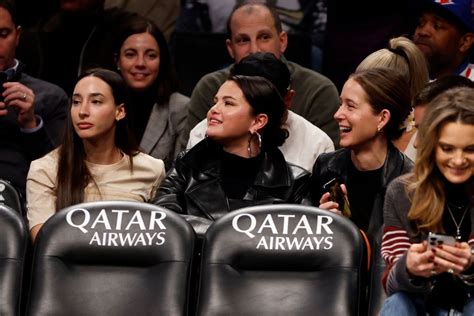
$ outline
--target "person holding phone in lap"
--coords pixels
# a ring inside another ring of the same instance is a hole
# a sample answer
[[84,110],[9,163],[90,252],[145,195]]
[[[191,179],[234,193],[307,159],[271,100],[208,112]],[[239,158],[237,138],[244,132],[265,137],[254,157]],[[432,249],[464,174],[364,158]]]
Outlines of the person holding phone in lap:
[[380,315],[474,315],[474,274],[472,249],[474,239],[474,89],[466,87],[448,89],[434,99],[428,108],[419,130],[421,140],[418,144],[417,159],[412,173],[399,177],[390,184],[386,193],[384,209],[384,232],[382,246],[382,255],[388,266],[384,278],[385,290],[389,296],[384,304]]
[[[339,124],[340,136],[340,149],[334,152],[321,154],[314,165],[310,187],[310,197],[311,203],[323,209],[349,214],[352,221],[363,231],[367,233],[370,241],[374,240],[382,225],[382,212],[385,190],[389,182],[400,175],[409,172],[412,167],[412,163],[408,158],[392,145],[391,140],[397,138],[400,134],[399,125],[408,116],[411,107],[409,85],[402,75],[392,69],[381,68],[358,71],[351,75],[343,87],[340,98],[340,106],[334,117]],[[335,181],[339,183],[342,191],[346,194],[350,205],[350,213],[343,205],[331,200],[330,188],[334,186]]]

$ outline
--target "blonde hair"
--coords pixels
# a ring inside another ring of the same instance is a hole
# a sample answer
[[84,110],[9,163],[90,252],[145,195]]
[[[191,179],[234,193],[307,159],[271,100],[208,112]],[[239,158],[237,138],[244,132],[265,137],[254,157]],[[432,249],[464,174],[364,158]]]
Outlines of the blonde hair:
[[414,221],[418,230],[433,231],[444,232],[442,225],[442,217],[446,200],[444,177],[436,166],[435,159],[436,148],[438,144],[440,131],[447,123],[454,122],[459,122],[465,124],[474,125],[474,88],[462,87],[450,89],[442,93],[433,100],[428,108],[419,130],[421,141],[418,147],[417,157],[413,171],[413,175],[407,185],[407,191],[412,200],[411,206],[408,215],[409,220]]
[[356,71],[364,69],[383,67],[399,71],[403,74],[410,87],[410,93],[411,97],[417,94],[429,81],[429,71],[427,62],[423,54],[415,44],[409,39],[405,37],[398,37],[390,40],[388,48],[384,48],[376,51],[367,56],[358,66]]

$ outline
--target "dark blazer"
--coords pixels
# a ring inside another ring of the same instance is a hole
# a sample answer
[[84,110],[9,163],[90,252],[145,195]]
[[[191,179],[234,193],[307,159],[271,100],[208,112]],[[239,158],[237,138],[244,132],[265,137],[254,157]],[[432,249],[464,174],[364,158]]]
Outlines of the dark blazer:
[[10,81],[19,82],[33,90],[35,95],[34,108],[35,115],[42,120],[43,126],[37,130],[27,133],[22,131],[18,123],[16,110],[10,108],[6,116],[0,116],[0,178],[8,180],[21,192],[23,199],[25,194],[26,179],[31,161],[41,157],[59,145],[63,131],[63,126],[66,120],[69,103],[67,95],[60,87],[45,81],[32,77],[21,71],[22,66],[21,62],[15,75]]
[[[320,198],[324,192],[323,185],[333,178],[338,178],[341,183],[347,183],[348,168],[350,163],[351,155],[351,150],[343,148],[334,152],[321,154],[318,158],[313,168],[310,187],[310,197],[312,204],[318,206]],[[375,199],[367,232],[369,239],[373,240],[373,238],[382,226],[383,222],[383,208],[385,192],[388,185],[391,181],[400,175],[410,172],[413,166],[412,161],[392,145],[390,144],[388,149],[388,153],[384,162],[381,181],[382,185],[378,191],[374,198]]]
[[281,203],[300,203],[307,192],[310,174],[302,168],[286,162],[281,152],[277,149],[270,152],[265,152],[261,167],[252,186],[247,191],[242,200],[231,200],[227,198],[221,184],[219,152],[223,150],[221,146],[209,139],[204,139],[187,152],[176,159],[174,167],[170,170],[158,190],[153,203],[184,215],[193,226],[198,234],[203,233],[212,222],[235,209],[247,206]]

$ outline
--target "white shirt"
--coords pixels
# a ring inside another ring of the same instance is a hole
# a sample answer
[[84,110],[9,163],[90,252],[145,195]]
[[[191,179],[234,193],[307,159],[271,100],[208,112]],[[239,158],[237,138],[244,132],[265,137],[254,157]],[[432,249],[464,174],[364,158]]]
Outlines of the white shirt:
[[[289,136],[286,140],[283,145],[279,147],[284,156],[286,161],[301,167],[305,169],[311,173],[314,164],[318,156],[322,153],[334,151],[334,144],[328,135],[319,128],[311,123],[301,116],[291,111],[288,111],[288,117],[284,127],[289,131]],[[189,149],[205,138],[207,127],[207,121],[205,118],[195,126],[190,132],[187,149]]]

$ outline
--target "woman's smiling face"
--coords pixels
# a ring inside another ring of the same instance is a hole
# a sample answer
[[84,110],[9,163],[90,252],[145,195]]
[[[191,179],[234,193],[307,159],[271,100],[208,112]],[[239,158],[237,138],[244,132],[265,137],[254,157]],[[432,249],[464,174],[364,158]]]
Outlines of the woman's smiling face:
[[368,143],[376,137],[378,133],[378,129],[380,121],[380,114],[374,113],[373,107],[369,104],[367,94],[359,83],[353,79],[349,79],[345,83],[340,96],[341,104],[334,116],[339,125],[340,131],[340,147],[351,148]]
[[435,151],[435,158],[437,167],[446,179],[453,184],[460,184],[466,182],[472,177],[474,170],[474,126],[470,124],[466,124],[458,122],[448,122],[440,129],[438,141]]
[[160,50],[157,42],[151,34],[145,32],[143,33],[133,34],[126,39],[121,47],[117,65],[127,85],[134,90],[139,91],[147,90],[156,80],[158,76],[160,64]]

